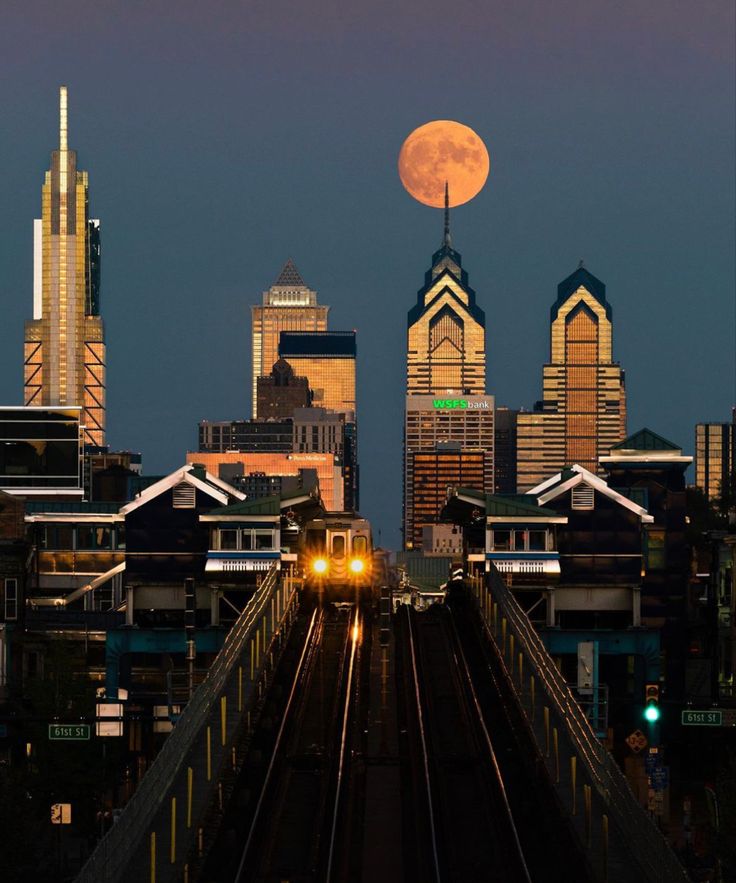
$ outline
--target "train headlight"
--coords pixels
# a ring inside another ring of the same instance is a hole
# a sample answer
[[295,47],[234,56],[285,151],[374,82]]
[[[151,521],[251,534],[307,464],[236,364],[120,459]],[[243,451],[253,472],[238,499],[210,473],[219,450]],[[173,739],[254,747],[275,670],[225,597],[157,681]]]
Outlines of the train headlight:
[[317,558],[313,560],[311,567],[314,573],[319,574],[326,574],[328,567],[328,563],[326,559],[322,558]]
[[365,566],[364,561],[358,558],[355,558],[350,561],[350,568],[351,572],[355,574],[360,574],[364,572]]

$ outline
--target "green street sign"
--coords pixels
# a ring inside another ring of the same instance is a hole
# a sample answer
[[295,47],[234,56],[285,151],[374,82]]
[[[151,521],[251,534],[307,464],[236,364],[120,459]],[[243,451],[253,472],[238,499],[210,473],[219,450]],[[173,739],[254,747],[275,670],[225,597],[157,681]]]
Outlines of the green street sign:
[[681,713],[681,721],[682,725],[691,726],[722,726],[723,722],[723,712],[720,710],[683,710]]
[[55,741],[64,740],[78,741],[90,739],[90,725],[86,724],[48,724],[48,738]]

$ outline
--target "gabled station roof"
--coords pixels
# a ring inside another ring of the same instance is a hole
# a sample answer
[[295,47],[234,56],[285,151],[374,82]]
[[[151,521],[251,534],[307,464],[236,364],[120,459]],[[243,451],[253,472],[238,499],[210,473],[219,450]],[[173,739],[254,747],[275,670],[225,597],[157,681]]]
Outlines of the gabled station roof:
[[222,506],[228,505],[232,500],[245,500],[245,494],[237,490],[226,482],[209,473],[201,466],[197,464],[187,464],[145,489],[132,501],[121,507],[120,514],[126,515],[149,502],[153,499],[182,483],[190,484],[210,497]]
[[612,451],[616,450],[623,451],[627,450],[642,451],[674,451],[681,453],[681,447],[645,427],[643,428],[612,447]]
[[651,523],[655,520],[643,507],[637,504],[632,500],[611,488],[606,481],[578,464],[574,464],[527,492],[528,496],[535,497],[541,506],[558,498],[580,484],[585,484],[593,488],[594,490],[633,512],[645,523]]
[[683,454],[681,447],[645,427],[628,437],[611,448],[607,456],[600,457],[599,463],[605,467],[626,466],[630,465],[642,467],[659,463],[669,466],[679,464],[683,469],[692,462],[693,457]]

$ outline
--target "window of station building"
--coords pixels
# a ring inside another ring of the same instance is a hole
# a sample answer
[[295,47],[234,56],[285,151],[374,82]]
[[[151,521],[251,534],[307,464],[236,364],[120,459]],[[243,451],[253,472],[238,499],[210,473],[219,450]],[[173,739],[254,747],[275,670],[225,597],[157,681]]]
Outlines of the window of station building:
[[511,530],[494,530],[492,536],[492,548],[497,551],[507,551],[511,550]]
[[513,549],[519,551],[524,551],[527,549],[528,535],[528,530],[517,530],[519,529],[513,531]]
[[65,525],[46,524],[40,528],[39,543],[41,547],[46,550],[72,550],[74,547],[74,530],[71,526]]
[[226,529],[224,528],[219,530],[219,549],[225,551],[233,551],[238,549],[238,529]]
[[274,532],[271,530],[263,530],[255,529],[255,550],[265,550],[274,548]]
[[112,527],[101,525],[85,524],[76,526],[76,540],[75,549],[82,551],[109,550],[112,549],[113,535]]
[[547,547],[547,531],[543,530],[530,530],[528,533],[529,540],[528,541],[528,549],[531,551],[546,551]]
[[18,581],[14,578],[6,578],[4,581],[4,617],[6,621],[17,619],[18,599]]

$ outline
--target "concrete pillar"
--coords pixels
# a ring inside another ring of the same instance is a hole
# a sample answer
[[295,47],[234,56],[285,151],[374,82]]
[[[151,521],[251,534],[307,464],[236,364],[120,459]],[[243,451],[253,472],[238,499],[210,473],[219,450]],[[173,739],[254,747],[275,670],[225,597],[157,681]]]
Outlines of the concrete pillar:
[[632,586],[632,623],[633,627],[641,627],[641,586]]
[[134,607],[135,587],[131,584],[126,584],[126,613],[125,624],[128,626],[134,626]]
[[220,626],[220,607],[219,603],[220,597],[220,589],[214,586],[211,590],[211,626]]
[[546,591],[547,607],[547,614],[546,623],[547,627],[555,627],[555,588],[551,586],[548,586]]

